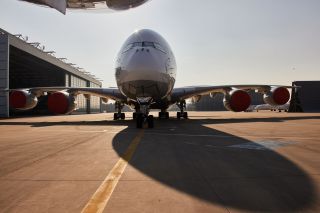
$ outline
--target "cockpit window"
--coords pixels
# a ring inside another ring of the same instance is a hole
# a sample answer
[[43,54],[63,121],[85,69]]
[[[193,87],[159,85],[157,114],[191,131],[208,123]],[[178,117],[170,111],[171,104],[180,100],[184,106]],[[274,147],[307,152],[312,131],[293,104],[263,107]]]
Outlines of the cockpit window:
[[142,42],[142,46],[145,47],[155,47],[154,43],[152,42]]
[[143,42],[135,42],[128,45],[123,49],[122,53],[126,52],[131,49],[135,47],[152,47],[159,50],[160,51],[164,53],[166,53],[166,51],[162,48],[160,44],[152,42],[145,41]]
[[132,47],[141,47],[143,42],[134,42],[136,43],[132,43]]
[[122,53],[126,52],[132,48],[133,46],[133,44],[131,44],[127,45],[123,50]]

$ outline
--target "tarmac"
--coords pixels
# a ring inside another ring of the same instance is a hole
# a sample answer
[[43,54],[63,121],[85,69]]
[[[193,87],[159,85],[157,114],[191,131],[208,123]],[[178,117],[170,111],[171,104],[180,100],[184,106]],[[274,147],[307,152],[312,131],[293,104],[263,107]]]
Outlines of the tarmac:
[[130,113],[126,113],[127,120],[114,122],[112,113],[84,115],[29,117],[4,119],[0,120],[0,212],[110,212],[114,213],[177,212],[320,212],[320,114],[302,113],[252,112],[243,113],[223,112],[189,112],[189,120],[176,120],[174,112],[170,112],[170,120],[155,120],[155,129],[136,129]]

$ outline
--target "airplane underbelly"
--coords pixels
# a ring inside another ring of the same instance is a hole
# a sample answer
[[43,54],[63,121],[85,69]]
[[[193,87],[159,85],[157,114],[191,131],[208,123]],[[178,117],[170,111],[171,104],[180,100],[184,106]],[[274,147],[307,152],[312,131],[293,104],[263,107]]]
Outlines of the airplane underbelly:
[[167,74],[162,72],[148,71],[135,71],[131,72],[123,70],[118,70],[117,81],[118,87],[122,93],[124,95],[131,99],[135,100],[139,97],[151,97],[155,100],[159,100],[165,97],[172,91],[175,81],[173,77]]
[[120,89],[123,94],[131,99],[136,100],[137,97],[151,97],[155,100],[157,100],[167,96],[170,91],[172,90],[170,82],[151,81],[149,80],[138,80],[134,81],[131,81],[122,83],[120,87]]

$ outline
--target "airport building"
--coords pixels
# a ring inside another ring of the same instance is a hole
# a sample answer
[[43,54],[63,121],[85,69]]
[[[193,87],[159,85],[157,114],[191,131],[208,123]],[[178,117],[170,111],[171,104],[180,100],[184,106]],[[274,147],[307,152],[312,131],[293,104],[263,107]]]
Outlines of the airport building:
[[291,99],[289,111],[294,112],[320,112],[320,81],[294,81],[293,83],[292,81],[292,86],[296,86],[297,87],[292,93],[292,97]]
[[[75,64],[68,63],[65,58],[56,58],[53,51],[46,51],[43,45],[37,42],[29,42],[27,37],[20,35],[13,35],[0,28],[0,89],[8,89],[38,87],[54,87],[58,86],[81,87],[101,87],[102,85],[101,80],[98,79],[93,75],[79,67],[76,67]],[[77,95],[77,112],[89,113],[102,111],[102,103],[99,97],[90,97],[90,99],[85,99],[84,95]],[[9,117],[10,114],[20,112],[10,111],[9,106],[9,94],[1,92],[0,95],[0,117]],[[46,96],[40,98],[37,107],[27,113],[33,114],[48,113],[46,105]]]

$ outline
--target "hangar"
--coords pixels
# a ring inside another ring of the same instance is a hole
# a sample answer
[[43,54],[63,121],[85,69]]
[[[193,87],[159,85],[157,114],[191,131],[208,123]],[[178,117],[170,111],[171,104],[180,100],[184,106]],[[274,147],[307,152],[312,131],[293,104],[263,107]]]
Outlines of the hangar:
[[[91,74],[78,67],[76,67],[71,63],[67,63],[65,58],[56,58],[53,51],[45,51],[45,48],[37,42],[28,42],[28,39],[20,35],[13,35],[0,28],[0,89],[8,89],[36,87],[64,86],[77,87],[101,87],[102,85],[101,81]],[[91,97],[87,99],[82,95],[77,95],[77,112],[89,113],[102,111],[102,103],[99,97]],[[0,117],[9,117],[12,113],[18,113],[9,109],[9,98],[7,93],[0,93]],[[27,113],[33,114],[48,113],[46,105],[46,97],[42,97],[37,107]]]

